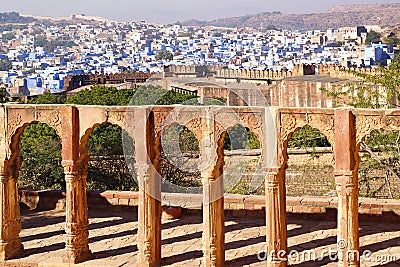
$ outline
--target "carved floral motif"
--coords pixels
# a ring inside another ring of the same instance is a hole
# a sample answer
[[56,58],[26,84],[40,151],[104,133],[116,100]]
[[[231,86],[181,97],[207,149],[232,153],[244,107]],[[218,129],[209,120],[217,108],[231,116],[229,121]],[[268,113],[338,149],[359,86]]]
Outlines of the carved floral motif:
[[57,134],[61,135],[62,121],[62,116],[59,110],[49,110],[47,111],[37,111],[36,114],[36,120],[47,124],[51,127],[52,127],[56,130]]
[[281,116],[281,134],[282,142],[284,142],[288,139],[290,135],[296,131],[296,129],[301,128],[308,125],[319,130],[322,133],[326,135],[330,143],[334,146],[334,122],[333,115],[327,114],[296,114],[282,113]]
[[13,114],[9,116],[8,121],[8,131],[10,136],[12,136],[15,130],[19,127],[22,122],[22,116],[19,114]]
[[400,117],[396,116],[376,115],[375,116],[371,115],[357,115],[356,120],[356,127],[357,135],[356,139],[358,144],[359,143],[374,130],[386,129],[389,130],[396,130],[396,131],[400,130]]

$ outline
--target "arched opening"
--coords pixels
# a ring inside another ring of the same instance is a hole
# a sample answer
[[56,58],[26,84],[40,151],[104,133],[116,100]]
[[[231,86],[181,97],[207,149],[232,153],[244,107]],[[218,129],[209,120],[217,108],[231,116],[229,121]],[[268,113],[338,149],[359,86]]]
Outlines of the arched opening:
[[[264,195],[265,190],[265,176],[262,172],[262,144],[257,134],[253,131],[242,125],[238,124],[226,130],[221,137],[224,148],[224,163],[223,168],[225,196],[225,236],[225,256],[226,264],[230,266],[240,266],[261,263],[256,254],[264,249],[266,236],[264,231],[265,227],[265,209],[257,208],[254,202],[238,203],[233,204],[233,199],[237,199],[239,194],[241,198],[249,198],[253,195]],[[263,196],[262,200],[265,204],[265,197]]]
[[[370,251],[370,258],[383,258],[382,264],[389,266],[397,263],[398,247],[400,240],[398,233],[399,228],[397,215],[393,221],[390,212],[386,212],[376,215],[363,215],[365,207],[364,202],[371,198],[375,204],[378,198],[390,203],[393,199],[398,200],[400,197],[400,166],[399,162],[400,156],[399,132],[383,129],[373,131],[358,144],[358,154],[359,158],[358,169],[358,186],[359,196],[365,199],[360,199],[362,203],[359,208],[360,218],[359,225],[360,229],[359,233],[360,251]],[[382,229],[376,227],[376,221],[385,221],[385,226],[386,230],[382,232]],[[369,263],[363,258],[361,258],[360,266],[365,266]],[[374,239],[372,244],[370,239]]]
[[375,130],[364,141],[360,143],[360,147],[359,152],[360,162],[358,166],[359,192],[360,197],[391,199],[400,199],[400,166],[399,162],[400,158],[400,154],[399,132],[395,131],[379,130]]
[[61,140],[55,130],[46,124],[42,123],[36,123],[25,127],[20,137],[20,155],[23,160],[20,168],[18,184],[19,188],[36,190],[41,189],[64,190],[66,186],[64,178],[64,171],[61,165]]
[[244,195],[257,194],[263,194],[264,190],[263,183],[258,178],[256,174],[261,167],[261,143],[258,138],[257,135],[248,128],[239,124],[227,130],[224,140],[224,158],[225,162],[224,171],[224,178],[225,192],[233,194],[240,194]]
[[131,191],[137,191],[138,187],[136,177],[134,151],[134,142],[127,132],[118,125],[107,123],[97,124],[86,130],[85,135],[81,137],[79,149],[81,163],[87,171],[87,180],[86,187],[88,191],[88,204],[89,236],[88,243],[93,255],[90,264],[97,265],[101,265],[105,259],[114,256],[116,261],[122,260],[128,254],[135,255],[138,249],[135,243],[137,231],[137,196]]
[[11,158],[15,163],[15,170],[18,174],[18,187],[22,190],[20,196],[21,217],[22,230],[20,235],[25,251],[24,260],[30,261],[33,259],[49,254],[64,253],[65,245],[63,235],[65,232],[63,226],[65,222],[65,200],[61,190],[65,190],[66,186],[64,175],[64,170],[61,164],[61,140],[55,129],[44,123],[36,122],[32,122],[18,129],[12,138],[11,147],[12,154]]
[[[196,137],[186,126],[176,123],[166,127],[158,133],[155,141],[156,159],[157,161],[156,166],[160,175],[162,191],[166,199],[163,198],[162,235],[162,265],[182,266],[196,264],[200,265],[202,258],[201,244],[198,243],[198,238],[201,238],[202,234],[201,226],[202,224],[201,209],[198,209],[198,213],[190,216],[185,216],[184,208],[189,208],[194,211],[201,206],[201,201],[199,202],[195,199],[190,199],[185,195],[176,194],[174,193],[199,194],[200,197],[202,192],[201,170],[199,170],[200,148],[199,140]],[[172,228],[178,226],[185,230],[178,235]],[[175,197],[173,196],[181,196],[181,198]]]
[[[323,255],[324,251],[337,249],[337,220],[336,212],[332,212],[328,209],[318,202],[320,196],[330,196],[332,200],[337,199],[337,194],[335,190],[334,161],[332,147],[327,137],[317,129],[310,126],[306,126],[298,129],[286,140],[284,155],[286,159],[287,167],[285,174],[285,178],[287,201],[287,205],[290,211],[287,215],[287,225],[288,251],[295,251],[301,255],[305,253],[313,252],[305,257],[289,257],[289,264],[297,265],[306,264],[314,264],[316,259],[321,258],[320,264],[328,264],[332,261],[329,255]],[[312,236],[312,240],[298,238],[298,236]]]
[[162,192],[182,193],[184,192],[191,193],[201,193],[201,175],[196,165],[200,155],[199,141],[191,131],[185,126],[178,124],[173,124],[162,132],[160,142],[161,146],[160,163],[160,174],[162,178]]
[[[87,189],[92,190],[138,191],[138,187],[135,173],[133,172],[134,156],[134,147],[132,138],[130,138],[126,131],[121,128],[120,126],[111,124],[102,124],[95,128],[89,137],[87,147],[89,158],[88,166]],[[123,142],[126,142],[125,148],[131,148],[132,151],[124,151]],[[129,159],[126,158],[125,154],[129,154]]]
[[288,141],[287,146],[287,155],[288,157],[286,173],[286,188],[287,196],[297,197],[306,196],[336,196],[334,170],[334,161],[332,147],[327,137],[317,129],[313,128],[309,126],[305,126],[294,133]]

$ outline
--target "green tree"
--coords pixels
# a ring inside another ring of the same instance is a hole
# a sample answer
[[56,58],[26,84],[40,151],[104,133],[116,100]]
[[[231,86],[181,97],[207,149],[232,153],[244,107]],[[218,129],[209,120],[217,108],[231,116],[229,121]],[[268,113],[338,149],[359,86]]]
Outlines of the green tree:
[[[388,67],[382,67],[375,70],[375,73],[367,73],[354,70],[348,72],[354,75],[359,80],[350,82],[343,88],[337,88],[333,91],[327,91],[327,94],[335,98],[338,104],[344,106],[350,106],[358,108],[372,108],[376,109],[387,108],[398,108],[400,101],[400,61],[397,55]],[[399,138],[399,134],[394,132],[378,131],[374,131],[368,139],[360,144],[361,154],[360,152],[361,161],[359,168],[359,189],[366,193],[361,196],[370,197],[375,197],[382,196],[382,191],[387,189],[389,193],[386,197],[393,197],[390,182],[390,175],[400,180],[400,167],[398,166],[400,149]],[[377,188],[376,184],[381,184]]]
[[65,99],[63,97],[55,95],[50,92],[46,92],[33,98],[28,101],[29,104],[63,104],[65,103]]
[[260,142],[257,138],[256,134],[252,132],[249,128],[241,126],[242,125],[238,125],[233,127],[228,131],[226,136],[224,140],[224,149],[227,150],[251,149],[260,149]]
[[5,59],[1,59],[0,62],[0,71],[9,71],[12,67],[12,62],[7,58]]
[[75,96],[68,98],[66,102],[67,104],[90,105],[114,105],[116,106],[129,105],[130,102],[134,94],[134,90],[128,89],[123,89],[119,90],[114,87],[109,87],[101,85],[93,85],[90,89],[86,89],[78,92]]
[[328,140],[327,137],[318,130],[308,126],[301,128],[300,130],[295,132],[289,140],[288,145],[289,148],[305,148],[326,147],[331,147],[331,145]]
[[61,141],[55,130],[46,124],[38,123],[26,127],[24,131],[21,135],[21,141],[20,151],[23,161],[20,169],[19,184],[19,188],[30,189],[65,189],[65,184],[63,168],[61,165]]
[[[201,177],[200,172],[192,172],[186,171],[186,166],[191,163],[192,160],[198,158],[200,153],[199,142],[193,133],[185,126],[175,124],[166,129],[161,138],[161,143],[162,151],[160,161],[160,171],[163,181],[163,188],[168,187],[171,183],[185,188],[189,187],[192,188],[201,186]],[[174,146],[178,143],[178,147]],[[173,162],[169,161],[173,158]],[[191,192],[197,192],[196,190]]]
[[181,104],[191,99],[196,98],[196,96],[192,95],[188,95],[182,94],[172,91],[166,90],[159,86],[149,85],[145,85],[138,88],[133,96],[131,104],[134,105],[166,105]]
[[15,39],[16,37],[14,33],[10,32],[11,33],[6,33],[2,34],[1,40],[2,39],[4,41],[9,41]]
[[377,43],[381,42],[381,35],[377,32],[372,30],[367,33],[366,41],[364,41],[368,44],[373,43]]
[[132,175],[128,167],[128,164],[132,164],[135,162],[129,162],[130,159],[126,159],[123,152],[127,155],[134,155],[134,151],[124,151],[122,145],[122,135],[126,134],[124,138],[124,142],[128,142],[125,147],[133,148],[133,140],[117,125],[106,124],[102,124],[93,131],[89,138],[88,145],[88,151],[91,159],[89,162],[88,168],[87,187],[92,190],[111,190],[134,191],[138,189],[138,186],[134,175]]
[[6,87],[0,84],[0,103],[4,103],[7,102],[8,98],[7,100],[7,92]]
[[171,60],[173,59],[173,55],[170,51],[164,50],[165,51],[161,51],[156,54],[155,58],[157,61],[160,60]]
[[[133,167],[134,159],[124,158],[124,154],[134,155],[134,151],[123,151],[122,140],[129,143],[125,147],[133,147],[133,140],[128,136],[122,137],[125,133],[119,126],[106,124],[95,128],[88,141],[88,151],[91,158],[89,162],[87,184],[89,190],[137,190],[137,184],[128,167]],[[150,104],[167,105],[184,103],[195,97],[165,90],[161,87],[149,85],[138,88],[134,97],[135,90],[121,90],[111,87],[96,85],[89,89],[80,91],[74,96],[66,100],[51,93],[46,93],[30,100],[30,104],[61,104],[65,102],[69,104],[90,105],[127,105],[131,103],[137,105],[146,105]],[[55,132],[51,132],[51,139],[46,132],[41,131],[33,132],[36,128],[31,129],[27,128],[21,138],[21,143],[27,143],[36,145],[24,146],[24,164],[21,173],[23,177],[21,186],[28,188],[49,188],[56,189],[63,188],[63,174],[59,164],[60,158],[51,153],[49,157],[57,160],[44,161],[42,156],[37,157],[34,155],[41,155],[46,151],[56,151],[60,148],[59,139]],[[163,153],[162,160],[162,174],[168,181],[182,185],[191,186],[199,185],[199,174],[190,174],[180,170],[174,165],[169,163]],[[165,133],[167,139],[177,135],[180,139],[180,146],[185,153],[194,154],[198,153],[198,141],[186,127],[182,128],[171,127],[169,131]],[[43,180],[39,175],[44,168],[55,171],[49,176],[56,181],[54,186],[50,185],[47,180]]]

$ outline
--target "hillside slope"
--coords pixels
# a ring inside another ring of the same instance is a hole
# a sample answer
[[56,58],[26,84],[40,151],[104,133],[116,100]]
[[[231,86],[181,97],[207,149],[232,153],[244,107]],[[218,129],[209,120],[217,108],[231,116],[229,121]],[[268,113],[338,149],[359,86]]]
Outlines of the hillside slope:
[[392,25],[400,23],[400,3],[396,4],[353,5],[339,6],[334,7],[323,13],[299,14],[283,14],[279,12],[266,12],[254,15],[250,15],[213,20],[208,22],[192,20],[183,22],[184,25],[198,26],[202,26],[206,25],[224,27],[241,27],[266,28],[272,25],[282,29],[303,30],[337,28],[347,26],[372,25]]

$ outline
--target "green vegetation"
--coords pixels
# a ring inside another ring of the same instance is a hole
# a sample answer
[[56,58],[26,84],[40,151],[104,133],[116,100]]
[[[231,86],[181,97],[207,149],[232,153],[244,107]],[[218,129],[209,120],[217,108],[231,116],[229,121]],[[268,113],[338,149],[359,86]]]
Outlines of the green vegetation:
[[372,30],[367,33],[366,41],[364,41],[368,44],[374,43],[378,43],[381,42],[381,35],[375,31]]
[[306,126],[301,129],[293,134],[293,135],[289,140],[288,144],[288,148],[305,148],[326,147],[331,147],[331,145],[328,140],[326,136],[321,133],[320,131],[309,126]]
[[20,16],[20,14],[16,12],[3,12],[5,13],[0,13],[0,23],[27,23],[34,22],[35,20],[34,18],[30,17],[26,17]]
[[1,39],[4,43],[5,42],[12,40],[16,38],[15,34],[12,32],[8,32],[10,33],[4,33],[1,35]]
[[400,44],[400,38],[399,38],[392,32],[385,38],[384,42],[385,40],[385,43],[392,44],[396,44],[396,45]]
[[113,105],[118,106],[129,105],[130,102],[134,94],[134,90],[130,89],[123,89],[119,90],[114,87],[109,87],[101,85],[96,85],[88,89],[83,90],[78,92],[76,95],[69,98],[66,101],[67,104],[88,105]]
[[[200,172],[187,172],[185,166],[189,165],[192,160],[198,158],[200,153],[199,142],[192,132],[186,126],[175,124],[166,129],[161,137],[162,151],[160,162],[160,172],[163,179],[164,188],[169,186],[171,184],[187,188],[187,187],[192,188],[201,186],[201,181]],[[176,143],[179,147],[175,147]],[[171,163],[170,159],[173,159]]]
[[155,60],[172,60],[173,58],[173,54],[170,52],[166,50],[163,51],[159,52],[158,52],[155,57]]
[[[63,170],[60,165],[61,157],[61,148],[60,139],[53,129],[45,124],[36,124],[27,127],[21,137],[21,154],[24,160],[22,165],[19,184],[21,188],[38,189],[48,188],[53,189],[64,189],[65,185],[63,181]],[[117,125],[104,124],[96,128],[90,136],[88,142],[88,151],[91,158],[88,167],[87,188],[91,190],[137,190],[137,184],[135,178],[130,172],[124,157],[122,142],[122,136],[126,133]],[[165,90],[160,87],[150,85],[141,87],[136,90],[125,89],[121,90],[111,87],[96,85],[89,89],[80,91],[74,96],[66,100],[48,92],[29,100],[29,104],[64,104],[62,103],[85,105],[110,105],[117,106],[133,104],[138,105],[146,105],[153,104],[162,105],[181,104],[193,99],[194,95],[185,95]],[[170,163],[163,152],[161,160],[161,171],[165,181],[190,187],[199,185],[199,173],[190,173],[182,171],[175,165]],[[172,139],[178,136],[182,152],[191,155],[198,155],[199,145],[197,140],[187,128],[182,126],[172,126],[163,134],[163,139],[167,139],[164,149],[168,147]],[[125,135],[124,142],[130,142],[126,147],[133,147],[133,140]],[[221,103],[221,100],[212,99],[209,101]],[[128,155],[133,155],[133,151],[125,151]],[[128,165],[133,164],[132,160],[128,158]],[[181,159],[187,161],[190,157]],[[52,179],[56,182],[51,183]]]
[[[393,59],[389,67],[380,67],[375,71],[381,73],[376,75],[357,71],[347,71],[350,73],[359,78],[359,81],[354,81],[350,82],[343,87],[332,89],[334,90],[329,91],[322,88],[321,90],[325,91],[329,96],[334,98],[338,106],[350,106],[358,108],[396,108],[400,99],[399,89],[400,87],[400,64],[399,57],[397,54]],[[379,90],[379,86],[385,89],[383,90]]]
[[238,125],[233,127],[228,131],[226,136],[224,140],[224,149],[227,150],[251,149],[260,149],[260,142],[257,138],[256,134],[250,131],[250,129],[246,127],[240,126],[242,125]]
[[[400,198],[398,190],[394,193],[392,184],[394,180],[400,179],[400,167],[398,163],[400,158],[399,132],[381,131],[374,131],[365,141],[360,144],[360,155],[361,161],[359,167],[359,188],[360,192],[366,192],[360,196],[369,197],[381,197]],[[358,108],[372,108],[376,109],[389,108],[398,108],[398,103],[400,103],[400,61],[398,56],[396,56],[389,67],[377,69],[376,74],[372,74],[355,71],[348,71],[352,74],[360,79],[361,81],[351,82],[342,88],[336,88],[331,91],[326,91],[328,95],[336,99],[339,106],[350,106]],[[317,138],[319,134],[308,132],[297,132],[305,137],[302,138],[309,139]],[[311,142],[309,146],[315,146]]]
[[[106,190],[108,189],[126,191],[134,191],[138,189],[138,186],[134,176],[130,172],[124,157],[124,153],[122,145],[122,136],[125,132],[118,125],[104,124],[96,128],[90,136],[88,144],[88,151],[91,158],[89,162],[88,168],[87,187],[92,190]],[[125,135],[124,142],[131,142],[125,147],[133,147],[133,140]]]
[[192,99],[197,97],[193,95],[188,95],[182,94],[172,91],[168,91],[159,86],[150,85],[146,85],[138,88],[135,93],[131,101],[131,105],[166,105],[181,104]]
[[9,59],[5,58],[7,59],[1,59],[0,62],[0,71],[9,71],[12,67],[12,63]]
[[4,103],[7,102],[8,98],[7,100],[7,93],[5,85],[4,87],[0,82],[0,103]]
[[46,92],[33,98],[28,101],[28,104],[63,104],[65,103],[65,99],[60,96],[55,95],[50,92]]
[[54,129],[50,127],[46,124],[38,123],[26,127],[20,138],[21,140],[21,145],[20,150],[23,161],[20,168],[19,185],[20,188],[29,189],[65,189],[65,184],[63,167],[61,165],[61,145],[60,138],[57,134]]
[[44,36],[40,35],[35,37],[35,46],[38,47],[43,47],[44,50],[52,53],[53,52],[59,48],[66,48],[75,46],[75,42],[72,40],[64,40],[60,38],[53,40],[49,40]]

